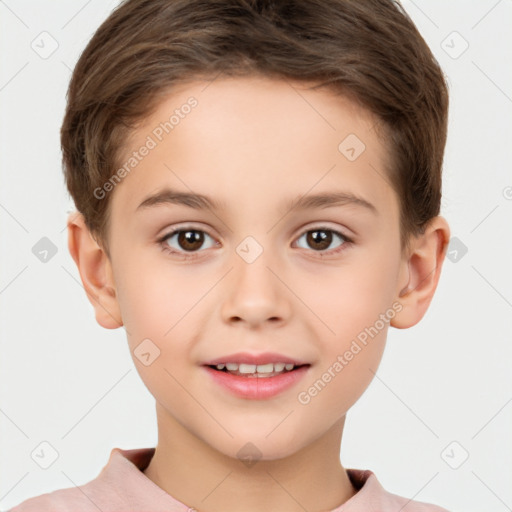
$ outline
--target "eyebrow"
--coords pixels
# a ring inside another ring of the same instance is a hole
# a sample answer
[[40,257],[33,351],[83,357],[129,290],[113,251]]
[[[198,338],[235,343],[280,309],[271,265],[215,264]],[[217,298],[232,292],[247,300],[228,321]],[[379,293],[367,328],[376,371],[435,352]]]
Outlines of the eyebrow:
[[[166,188],[145,198],[139,205],[136,210],[141,210],[153,207],[170,204],[181,205],[200,210],[220,210],[225,209],[225,203],[217,201],[205,195],[187,192],[182,192]],[[378,216],[378,211],[374,205],[368,201],[349,192],[341,192],[335,192],[303,195],[285,204],[285,211],[289,211],[295,209],[302,210],[349,205],[355,205],[364,208]]]
[[195,209],[208,209],[219,210],[224,208],[224,205],[209,197],[201,194],[182,192],[167,188],[149,196],[140,203],[136,210],[149,208],[166,204],[170,204],[183,205]]

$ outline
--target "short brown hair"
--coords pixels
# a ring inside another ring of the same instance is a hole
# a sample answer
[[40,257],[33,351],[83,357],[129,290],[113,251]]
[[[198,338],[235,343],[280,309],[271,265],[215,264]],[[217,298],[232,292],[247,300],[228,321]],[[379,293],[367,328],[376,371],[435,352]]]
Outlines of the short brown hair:
[[409,237],[423,232],[429,220],[439,214],[441,197],[441,174],[447,127],[448,91],[442,70],[412,21],[398,2],[390,0],[124,0],[97,30],[78,60],[69,85],[66,110],[61,131],[61,141],[66,185],[89,229],[108,253],[109,197],[98,199],[93,192],[112,176],[119,164],[120,151],[134,127],[156,109],[160,100],[178,83],[206,77],[256,75],[302,82],[312,82],[354,100],[377,116],[382,123],[385,143],[389,149],[390,163],[387,175],[399,201],[402,251],[409,247]]

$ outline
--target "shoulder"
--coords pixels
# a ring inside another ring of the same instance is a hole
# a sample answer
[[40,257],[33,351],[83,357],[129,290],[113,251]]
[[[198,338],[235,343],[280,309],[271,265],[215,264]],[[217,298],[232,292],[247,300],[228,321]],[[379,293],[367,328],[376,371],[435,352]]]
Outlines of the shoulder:
[[[111,505],[118,505],[121,500],[118,491],[120,482],[126,481],[130,482],[130,470],[128,465],[122,462],[129,462],[119,455],[122,451],[115,447],[111,453],[107,464],[93,480],[78,486],[60,489],[27,499],[6,512],[76,512],[97,512]],[[137,453],[142,450],[133,451]]]
[[66,512],[70,511],[83,512],[97,512],[99,507],[92,501],[78,488],[66,488],[43,494],[35,497],[29,498],[8,511],[9,512]]
[[161,511],[169,512],[173,511],[186,512],[189,508],[176,500],[146,477],[143,472],[156,450],[152,447],[126,450],[117,448],[112,449],[108,463],[103,468],[96,478],[83,485],[58,490],[27,499],[7,512],[92,512],[116,510],[122,510],[126,512],[150,509],[154,512]]
[[401,497],[384,489],[373,472],[369,470],[346,469],[352,483],[358,492],[338,510],[332,512],[357,512],[365,510],[378,510],[382,512],[392,512],[399,510],[406,512],[449,512],[448,510],[437,505],[418,501],[414,501],[410,498]]

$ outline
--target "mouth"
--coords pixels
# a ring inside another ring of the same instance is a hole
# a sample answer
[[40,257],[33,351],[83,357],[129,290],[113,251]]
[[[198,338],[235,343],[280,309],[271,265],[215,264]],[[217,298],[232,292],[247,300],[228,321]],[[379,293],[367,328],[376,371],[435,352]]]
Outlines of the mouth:
[[229,374],[235,376],[250,378],[268,378],[278,376],[296,371],[302,368],[309,367],[311,364],[298,364],[279,362],[277,363],[270,363],[255,365],[256,364],[236,363],[224,363],[213,365],[205,365],[213,370]]
[[242,363],[221,363],[216,360],[215,364],[204,364],[203,367],[217,390],[222,390],[243,399],[254,400],[262,400],[271,399],[285,392],[294,388],[308,375],[311,364],[299,364],[279,362],[258,364]]
[[302,380],[306,378],[312,365],[304,360],[273,352],[251,353],[245,351],[232,354],[226,354],[215,359],[204,361],[201,366],[205,369],[215,388],[244,399],[258,400],[271,399],[287,391],[297,387]]

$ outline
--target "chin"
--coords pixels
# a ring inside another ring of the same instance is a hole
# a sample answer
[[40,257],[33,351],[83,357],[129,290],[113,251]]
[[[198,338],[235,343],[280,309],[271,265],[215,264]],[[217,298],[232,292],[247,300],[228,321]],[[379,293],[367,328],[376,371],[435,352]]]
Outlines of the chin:
[[274,461],[284,459],[293,455],[307,444],[305,439],[300,443],[297,439],[297,443],[291,442],[291,435],[283,429],[280,435],[273,433],[266,437],[269,431],[265,430],[263,435],[260,430],[258,432],[247,430],[244,435],[238,435],[216,447],[217,450],[232,458],[247,462],[247,466],[251,467],[252,463],[259,461]]

